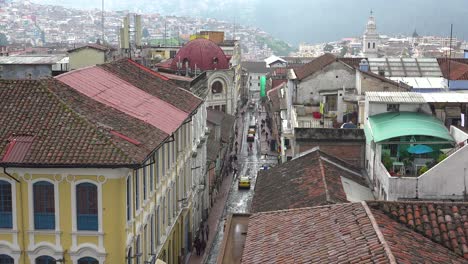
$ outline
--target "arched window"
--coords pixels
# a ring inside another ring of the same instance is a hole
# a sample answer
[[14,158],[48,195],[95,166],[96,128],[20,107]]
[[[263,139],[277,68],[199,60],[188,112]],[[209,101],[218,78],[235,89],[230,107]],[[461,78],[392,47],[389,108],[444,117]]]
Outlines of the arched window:
[[212,85],[212,93],[215,94],[222,93],[223,91],[223,86],[221,82],[219,81],[215,81]]
[[41,181],[33,184],[34,210],[34,225],[35,229],[55,229],[55,213],[54,190],[54,186],[52,183],[45,181]]
[[98,199],[97,186],[91,183],[82,183],[77,185],[76,189],[77,211],[77,216],[78,230],[83,230],[98,231]]
[[7,255],[2,254],[1,256],[0,254],[0,264],[14,264],[14,259],[11,257]]
[[373,49],[375,49],[375,43],[373,43]]
[[371,46],[370,42],[368,42],[368,48],[372,47]]
[[140,242],[141,244],[140,237],[138,234],[135,247],[136,260],[136,264],[140,264],[140,257],[142,252],[141,251],[141,247]]
[[130,247],[129,251],[128,249],[127,258],[127,264],[132,264],[132,248]]
[[98,260],[95,259],[91,257],[86,257],[82,258],[78,260],[78,264],[99,264]]
[[56,260],[53,258],[49,256],[41,256],[37,258],[36,257],[35,264],[56,264]]
[[8,181],[0,180],[0,228],[12,228],[12,194],[11,185]]

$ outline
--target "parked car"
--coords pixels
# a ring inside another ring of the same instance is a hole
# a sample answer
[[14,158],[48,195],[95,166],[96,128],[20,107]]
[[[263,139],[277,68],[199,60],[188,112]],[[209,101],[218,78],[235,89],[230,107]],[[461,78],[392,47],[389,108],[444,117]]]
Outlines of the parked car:
[[241,176],[239,179],[238,186],[239,189],[243,188],[250,189],[251,183],[251,181],[249,177],[245,176]]

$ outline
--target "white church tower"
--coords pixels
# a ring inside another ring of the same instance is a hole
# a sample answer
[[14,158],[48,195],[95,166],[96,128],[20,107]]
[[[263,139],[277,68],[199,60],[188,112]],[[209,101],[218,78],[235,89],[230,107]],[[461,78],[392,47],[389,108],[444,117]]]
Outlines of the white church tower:
[[373,15],[373,12],[371,11],[368,21],[367,25],[366,30],[363,36],[363,53],[365,57],[370,58],[376,58],[378,54],[379,36],[379,35],[376,30],[376,26],[375,19]]

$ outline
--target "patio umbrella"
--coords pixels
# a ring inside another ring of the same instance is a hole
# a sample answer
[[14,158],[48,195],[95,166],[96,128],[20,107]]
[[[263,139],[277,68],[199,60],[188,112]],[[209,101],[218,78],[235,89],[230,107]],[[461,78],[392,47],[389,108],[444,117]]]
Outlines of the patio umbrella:
[[410,147],[406,150],[410,153],[415,154],[423,154],[433,152],[433,149],[430,147],[426,145],[415,145]]

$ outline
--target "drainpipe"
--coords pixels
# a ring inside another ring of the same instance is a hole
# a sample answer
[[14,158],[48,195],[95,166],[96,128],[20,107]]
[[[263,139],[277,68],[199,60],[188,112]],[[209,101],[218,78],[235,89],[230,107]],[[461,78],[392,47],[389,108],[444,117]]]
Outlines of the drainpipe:
[[[22,228],[24,225],[24,217],[23,208],[22,203],[23,205],[22,196],[22,189],[21,182],[12,175],[6,171],[6,167],[3,167],[3,171],[5,175],[17,182],[19,185],[19,202],[21,210],[20,209],[21,215],[21,220]],[[22,229],[22,246],[22,252],[26,252],[25,243],[25,230]],[[25,264],[26,258],[26,254],[24,254],[24,255],[22,263]],[[20,256],[21,257],[22,253]]]

